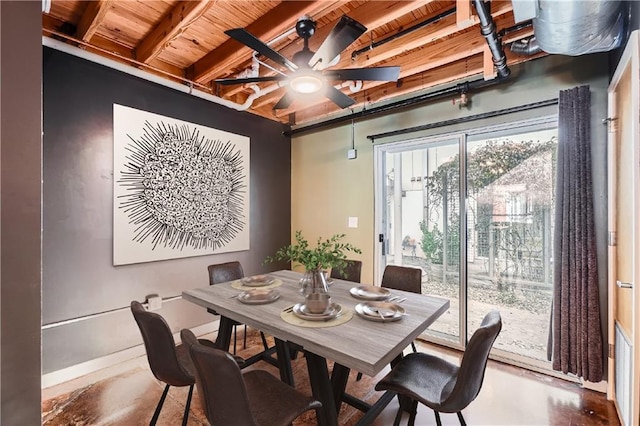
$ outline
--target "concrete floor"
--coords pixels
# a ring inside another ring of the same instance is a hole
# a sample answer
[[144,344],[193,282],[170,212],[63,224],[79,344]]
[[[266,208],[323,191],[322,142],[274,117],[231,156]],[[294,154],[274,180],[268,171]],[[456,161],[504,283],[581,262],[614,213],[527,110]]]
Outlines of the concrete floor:
[[[490,361],[487,368],[483,387],[478,397],[463,412],[468,425],[619,425],[613,402],[607,401],[604,394],[581,388],[578,384],[496,362]],[[144,425],[148,424],[165,385],[153,378],[145,356],[127,362],[48,389],[43,390],[43,425]],[[157,425],[181,425],[188,388],[171,388]],[[365,377],[360,381],[355,380],[356,372],[352,372],[346,391],[370,403],[382,394],[374,390],[375,383],[387,373],[386,369],[375,377]],[[304,357],[299,356],[293,364],[296,388],[305,393],[310,394]],[[454,362],[458,362],[459,353],[422,342],[417,345],[420,351],[439,355]],[[339,425],[354,425],[363,413],[343,403],[339,417]],[[190,411],[189,425],[207,425],[196,391]],[[374,422],[376,426],[392,425],[398,405],[395,399]],[[260,350],[261,345],[256,331],[249,329],[247,348],[239,350],[238,354],[245,357]],[[432,410],[420,405],[415,425],[435,425],[435,420]],[[315,425],[315,414],[312,410],[295,421],[294,426]],[[456,414],[441,414],[443,425],[459,425]],[[278,376],[277,369],[266,363],[260,362],[249,368],[262,368]],[[243,330],[239,327],[238,345],[242,345],[241,334]],[[402,424],[406,424],[408,416],[405,414]]]

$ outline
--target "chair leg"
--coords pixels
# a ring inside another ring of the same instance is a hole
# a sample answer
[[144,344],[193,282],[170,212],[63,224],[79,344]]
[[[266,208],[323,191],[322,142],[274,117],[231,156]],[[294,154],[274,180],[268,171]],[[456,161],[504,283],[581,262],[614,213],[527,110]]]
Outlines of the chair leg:
[[440,417],[439,412],[438,412],[434,410],[434,413],[436,418],[436,422],[437,426],[442,426],[441,420]]
[[412,349],[414,353],[417,353],[417,349],[414,342],[412,340],[411,345]]
[[234,328],[234,340],[233,355],[236,355],[237,336],[237,325],[235,325]]
[[363,375],[361,374],[363,373],[359,372],[357,374],[356,381],[360,381],[361,380]]
[[394,420],[393,426],[399,426],[403,411],[402,407],[399,407]]
[[189,391],[187,400],[184,413],[183,418],[182,426],[187,426],[187,423],[189,415],[190,405],[192,397],[194,385],[193,384],[189,386]]
[[245,323],[244,328],[243,346],[243,349],[246,349],[247,335],[247,326]]
[[155,425],[157,421],[164,402],[168,392],[170,385],[167,384],[160,399],[156,408],[153,416],[150,423],[150,426],[154,426]]
[[461,411],[456,413],[459,419],[461,426],[466,426],[466,423],[463,416]]
[[417,413],[418,402],[417,400],[413,400],[411,406],[411,410],[409,419],[408,424],[408,426],[414,426]]

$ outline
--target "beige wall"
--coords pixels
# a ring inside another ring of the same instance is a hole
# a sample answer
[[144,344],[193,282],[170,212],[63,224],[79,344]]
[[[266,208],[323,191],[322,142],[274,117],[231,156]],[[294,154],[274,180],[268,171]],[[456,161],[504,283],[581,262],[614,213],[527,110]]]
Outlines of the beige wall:
[[[347,240],[363,250],[363,254],[357,257],[363,261],[362,282],[373,282],[377,239],[374,233],[374,176],[373,145],[367,137],[369,135],[447,120],[458,117],[502,109],[557,97],[559,90],[589,83],[592,93],[592,123],[599,123],[606,113],[607,61],[605,56],[592,55],[574,58],[568,57],[550,57],[531,61],[514,68],[510,82],[471,96],[471,107],[467,109],[453,105],[449,98],[382,116],[362,119],[355,122],[355,146],[357,150],[357,160],[347,160],[347,151],[351,146],[351,122],[292,136],[292,237],[295,230],[301,230],[309,239],[343,232],[347,234]],[[492,120],[476,121],[453,127],[436,129],[427,133],[433,134],[553,113],[556,107],[500,117]],[[603,165],[594,167],[594,172],[603,177],[605,156],[597,152],[606,153],[606,137],[603,126],[592,124],[596,140],[594,158],[601,158]],[[594,182],[597,206],[606,205],[606,183],[602,178]],[[375,142],[386,143],[394,140],[411,139],[423,134],[408,134]],[[348,216],[357,216],[359,220],[358,229],[347,228]],[[604,207],[595,215],[600,217],[604,236],[606,217]],[[603,282],[606,289],[606,243],[600,249],[604,252]]]

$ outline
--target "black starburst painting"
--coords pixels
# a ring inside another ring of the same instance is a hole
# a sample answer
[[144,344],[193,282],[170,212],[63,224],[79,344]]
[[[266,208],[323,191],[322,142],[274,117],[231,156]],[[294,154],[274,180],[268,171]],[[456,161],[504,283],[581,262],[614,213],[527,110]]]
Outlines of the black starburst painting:
[[125,159],[116,182],[120,189],[117,199],[118,210],[125,214],[132,231],[130,238],[134,243],[145,244],[153,251],[168,249],[175,251],[196,250],[214,250],[223,248],[235,239],[246,226],[245,199],[247,189],[245,164],[242,151],[229,139],[205,137],[196,127],[183,122],[174,122],[145,120],[142,131],[137,135],[127,133],[128,142],[125,147]]

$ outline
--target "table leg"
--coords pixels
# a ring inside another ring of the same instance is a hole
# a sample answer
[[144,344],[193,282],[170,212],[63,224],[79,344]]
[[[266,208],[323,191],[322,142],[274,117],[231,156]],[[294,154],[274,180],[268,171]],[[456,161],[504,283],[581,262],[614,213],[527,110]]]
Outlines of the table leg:
[[217,348],[219,348],[225,351],[228,351],[230,345],[233,326],[235,322],[227,317],[221,316],[220,319],[218,332],[215,344]]
[[336,403],[334,398],[330,379],[327,366],[326,359],[310,352],[306,352],[306,358],[309,377],[313,396],[321,402],[323,406],[318,412],[318,426],[338,426],[337,418]]
[[331,376],[331,382],[334,399],[335,403],[336,411],[339,413],[349,376],[350,369],[344,366],[334,362],[334,365]]
[[279,367],[281,381],[288,384],[294,388],[294,378],[291,365],[291,357],[288,342],[283,341],[277,338],[274,338],[275,342],[277,357],[278,369]]

